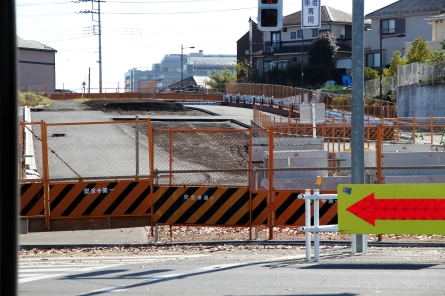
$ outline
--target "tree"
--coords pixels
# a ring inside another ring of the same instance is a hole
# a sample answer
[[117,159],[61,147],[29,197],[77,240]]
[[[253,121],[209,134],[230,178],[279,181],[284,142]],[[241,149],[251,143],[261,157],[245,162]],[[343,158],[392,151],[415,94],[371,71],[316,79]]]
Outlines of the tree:
[[383,77],[388,77],[397,76],[398,74],[398,67],[402,66],[406,64],[407,64],[407,60],[402,57],[401,56],[401,52],[398,50],[396,50],[393,54],[393,56],[390,62],[390,67],[383,70]]
[[249,81],[249,72],[250,64],[248,60],[244,59],[243,61],[238,61],[237,65],[236,66],[237,77],[238,79],[245,78],[243,79]]
[[204,81],[209,84],[212,88],[218,88],[223,89],[225,83],[232,83],[236,82],[237,79],[236,74],[233,73],[229,70],[225,68],[219,71],[213,70],[212,70],[209,76],[209,80]]
[[432,52],[431,55],[429,62],[440,62],[445,61],[445,52],[442,50],[437,50],[439,51]]
[[444,40],[440,42],[441,46],[441,50],[445,50],[445,38]]
[[321,68],[325,71],[329,78],[333,77],[332,76],[332,72],[333,60],[336,53],[339,47],[336,44],[336,37],[328,31],[319,35],[312,41],[311,46],[308,52],[308,60],[310,65],[314,68]]
[[379,77],[379,72],[369,67],[365,67],[364,70],[364,81],[376,79],[380,78]]
[[414,62],[422,63],[426,63],[431,57],[431,53],[428,49],[427,44],[426,40],[425,42],[421,37],[417,37],[419,38],[416,38],[409,50],[407,55],[408,59],[408,63],[416,63]]

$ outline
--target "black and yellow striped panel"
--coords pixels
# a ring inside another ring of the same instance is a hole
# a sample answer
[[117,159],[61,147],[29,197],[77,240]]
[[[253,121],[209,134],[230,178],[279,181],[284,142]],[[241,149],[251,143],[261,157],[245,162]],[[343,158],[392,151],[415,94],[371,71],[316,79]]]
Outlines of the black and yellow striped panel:
[[251,213],[252,217],[252,225],[255,226],[268,225],[268,214],[269,216],[267,202],[268,192],[266,191],[260,191],[258,192],[252,192],[252,203],[251,201],[252,207]]
[[161,223],[179,225],[195,225],[234,226],[244,226],[249,224],[249,192],[247,188],[226,188],[192,187],[155,187],[153,195],[153,218],[155,223]]
[[71,217],[106,216],[110,217],[114,216],[133,215],[146,216],[151,214],[151,206],[150,181],[119,181],[117,182],[103,182],[93,183],[89,182],[71,183],[59,183],[50,185],[50,201],[51,217]]
[[36,216],[44,214],[44,194],[43,183],[24,183],[20,185],[20,216]]
[[[275,212],[275,226],[305,226],[305,201],[298,199],[298,193],[285,191],[277,191],[274,204]],[[325,201],[320,201],[319,215],[320,213],[320,225],[324,225],[337,224],[337,205],[336,201],[323,200]],[[313,226],[313,206],[311,206],[311,222]]]

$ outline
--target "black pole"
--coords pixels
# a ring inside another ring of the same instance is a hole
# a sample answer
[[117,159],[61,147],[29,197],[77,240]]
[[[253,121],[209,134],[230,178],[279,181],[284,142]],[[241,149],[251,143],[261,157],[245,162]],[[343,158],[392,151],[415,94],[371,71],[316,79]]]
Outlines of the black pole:
[[304,34],[303,27],[301,27],[302,34],[301,43],[301,88],[305,88],[303,87],[304,81],[304,70],[303,66],[304,62],[303,56],[304,50]]
[[380,95],[379,99],[383,99],[382,86],[382,74],[383,76],[382,69],[382,60],[383,62],[382,55],[382,38],[383,40],[382,33],[382,29],[379,30],[380,34],[380,37],[379,35],[380,41],[380,72],[379,85],[380,91]]
[[0,146],[0,240],[0,290],[2,295],[17,295],[17,276],[18,242],[17,228],[18,216],[18,144],[17,128],[18,124],[17,89],[17,57],[15,0],[2,0],[0,3],[0,34],[3,45],[0,48],[0,58],[3,62],[0,71],[3,82],[3,98],[0,102],[0,138],[3,142]]

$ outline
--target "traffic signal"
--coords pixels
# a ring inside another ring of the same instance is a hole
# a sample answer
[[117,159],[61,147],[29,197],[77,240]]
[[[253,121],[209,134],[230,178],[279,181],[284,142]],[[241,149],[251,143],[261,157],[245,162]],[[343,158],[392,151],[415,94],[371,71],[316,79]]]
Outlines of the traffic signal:
[[282,29],[283,23],[283,0],[258,0],[258,26],[259,30],[264,31],[277,31]]

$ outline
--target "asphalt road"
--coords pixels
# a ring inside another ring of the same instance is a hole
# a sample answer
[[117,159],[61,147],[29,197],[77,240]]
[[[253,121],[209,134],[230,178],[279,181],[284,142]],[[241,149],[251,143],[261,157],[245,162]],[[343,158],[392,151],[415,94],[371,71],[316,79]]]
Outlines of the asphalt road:
[[35,296],[52,295],[203,295],[209,296],[214,295],[445,295],[445,248],[391,248],[371,247],[366,255],[350,255],[349,248],[335,247],[324,249],[319,263],[305,261],[304,248],[294,248],[283,250],[240,250],[233,252],[220,252],[200,254],[182,254],[166,255],[158,254],[137,255],[126,257],[72,257],[22,258],[19,262],[19,295],[31,295]]

